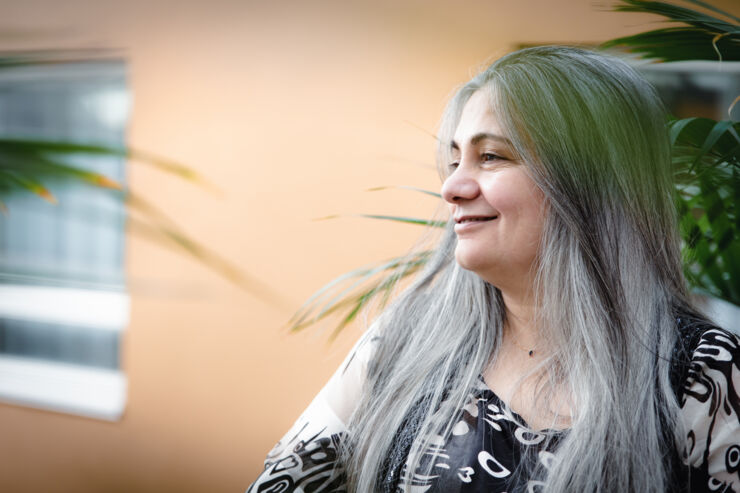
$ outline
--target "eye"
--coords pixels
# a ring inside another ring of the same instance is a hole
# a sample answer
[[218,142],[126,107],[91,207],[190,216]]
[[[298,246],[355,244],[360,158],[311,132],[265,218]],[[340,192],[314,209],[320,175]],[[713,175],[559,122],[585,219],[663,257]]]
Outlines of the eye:
[[457,169],[459,165],[459,162],[453,162],[449,164],[448,165],[448,169],[451,171],[453,171]]
[[492,153],[483,153],[481,156],[482,161],[485,162],[493,161],[498,160],[504,160],[505,158],[496,154]]

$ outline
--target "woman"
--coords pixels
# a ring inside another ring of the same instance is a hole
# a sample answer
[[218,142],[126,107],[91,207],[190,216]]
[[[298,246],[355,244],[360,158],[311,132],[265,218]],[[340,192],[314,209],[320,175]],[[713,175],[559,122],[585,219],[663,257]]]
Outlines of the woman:
[[540,46],[506,55],[461,88],[449,103],[440,127],[438,159],[444,180],[441,194],[450,207],[449,227],[427,269],[377,321],[289,433],[268,456],[265,470],[248,491],[505,491],[592,492],[740,491],[740,403],[737,397],[740,345],[736,336],[710,325],[692,305],[682,273],[671,181],[670,154],[663,109],[653,89],[630,67],[615,58],[574,48]]

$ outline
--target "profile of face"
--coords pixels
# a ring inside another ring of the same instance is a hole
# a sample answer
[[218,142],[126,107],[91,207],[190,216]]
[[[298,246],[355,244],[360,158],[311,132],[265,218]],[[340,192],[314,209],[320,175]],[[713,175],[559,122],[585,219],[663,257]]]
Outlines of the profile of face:
[[451,144],[452,160],[447,177],[442,187],[442,196],[449,205],[451,217],[455,220],[454,229],[458,239],[455,253],[456,259],[460,266],[475,273],[488,282],[500,288],[513,283],[518,284],[526,278],[536,258],[544,223],[544,195],[526,171],[526,165],[516,159],[515,154],[492,108],[488,91],[483,89],[474,92],[465,105]]

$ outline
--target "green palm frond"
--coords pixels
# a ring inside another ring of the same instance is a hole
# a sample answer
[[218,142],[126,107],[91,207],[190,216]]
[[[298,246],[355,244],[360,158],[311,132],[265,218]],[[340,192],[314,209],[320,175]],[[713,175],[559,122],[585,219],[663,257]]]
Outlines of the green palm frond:
[[107,48],[89,48],[85,49],[55,49],[33,50],[24,50],[0,53],[0,69],[24,66],[31,66],[46,65],[64,63],[84,63],[96,60],[108,60],[121,57],[121,51]]
[[438,228],[442,228],[445,227],[446,223],[445,221],[437,221],[429,219],[406,217],[382,215],[366,214],[362,214],[361,217],[373,219],[385,220],[405,223],[418,225],[425,226],[430,226]]
[[736,22],[740,22],[740,18],[709,3],[701,0],[687,0],[689,2],[719,14],[728,18]]
[[4,169],[0,168],[0,190],[5,190],[6,192],[18,190],[25,190],[34,194],[53,204],[57,203],[56,199],[46,187],[33,177],[29,176],[25,173],[19,172],[13,169]]
[[666,62],[689,60],[715,60],[736,61],[740,60],[740,46],[732,39],[725,37],[717,39],[717,35],[699,29],[687,27],[676,27],[656,30],[631,36],[616,39],[601,45],[605,48],[619,47],[631,52],[640,54],[642,58],[654,59]]
[[409,217],[372,214],[350,214],[346,215],[331,215],[315,219],[318,221],[328,220],[343,217],[358,217],[381,220],[417,225],[441,228],[445,227],[446,222],[429,219]]
[[128,224],[132,231],[167,247],[174,247],[192,257],[215,272],[258,297],[276,306],[286,308],[291,305],[283,296],[268,285],[240,269],[231,262],[184,233],[177,223],[144,198],[129,191],[121,192],[131,211],[140,213],[141,218],[131,215],[127,218]]
[[689,8],[662,1],[640,0],[620,0],[612,10],[619,12],[627,12],[650,13],[665,17],[667,21],[679,22],[703,29],[721,32],[727,32],[735,30],[740,19],[729,13],[702,1],[692,0],[685,0],[689,3],[706,8],[729,19],[725,20]]
[[380,306],[384,306],[389,299],[393,288],[399,281],[413,274],[425,265],[432,252],[427,250],[407,255],[355,269],[336,278],[314,293],[301,307],[289,321],[291,331],[297,331],[316,323],[342,310],[346,311],[332,333],[332,339],[360,313],[361,309],[377,296],[381,296]]
[[694,4],[720,14],[728,19],[724,20],[695,10],[665,2],[638,0],[622,0],[614,7],[614,11],[650,13],[664,17],[666,21],[683,25],[659,29],[611,40],[601,45],[605,48],[620,48],[639,54],[643,57],[663,61],[700,60],[715,60],[736,61],[740,60],[740,21],[737,17],[697,0],[687,0]]
[[179,163],[130,148],[66,141],[35,139],[0,138],[0,210],[5,214],[11,214],[2,199],[20,191],[33,193],[53,204],[57,202],[46,185],[59,182],[76,183],[109,189],[128,205],[130,211],[138,213],[141,217],[128,216],[128,224],[132,231],[145,238],[188,255],[218,274],[260,298],[282,308],[290,306],[289,302],[263,282],[250,275],[188,235],[172,220],[143,198],[134,194],[120,183],[101,174],[68,164],[82,157],[101,156],[129,159],[157,168],[168,174],[209,189],[215,188],[193,170]]
[[432,191],[417,187],[409,186],[382,186],[378,187],[374,187],[367,190],[368,191],[381,191],[391,189],[398,189],[414,191],[431,196],[437,198],[441,198],[441,194],[437,192]]
[[[0,138],[0,170],[37,183],[39,187],[44,188],[40,183],[47,183],[51,181],[70,181],[81,182],[103,188],[122,189],[121,184],[99,173],[69,165],[64,160],[70,156],[77,156],[89,154],[102,154],[103,147],[51,141]],[[6,173],[6,179],[0,176],[0,194],[6,195],[16,189],[21,188],[37,193],[17,183],[13,187],[13,182]],[[109,149],[108,155],[118,156],[118,149]]]
[[728,121],[716,121],[704,118],[691,118],[672,122],[669,127],[673,148],[673,160],[677,192],[675,196],[684,243],[685,273],[694,287],[735,304],[740,304],[740,123]]
[[[100,173],[75,165],[91,157],[106,157],[126,159],[161,170],[169,176],[174,176],[212,191],[217,191],[215,187],[190,168],[179,163],[129,146],[105,145],[67,140],[9,137],[4,135],[0,140],[0,213],[12,214],[5,202],[6,198],[17,193],[32,193],[54,204],[57,200],[47,188],[52,184],[79,184],[107,189],[127,204],[129,211],[138,215],[129,215],[127,222],[131,230],[144,237],[190,256],[210,269],[258,297],[284,308],[291,305],[266,284],[251,276],[188,235],[173,221],[147,201],[126,189],[125,185]],[[95,61],[108,61],[121,57],[109,49],[53,50],[4,53],[0,54],[0,70],[22,66],[34,66],[54,64],[85,63]]]
[[71,166],[65,162],[81,156],[103,156],[123,158],[153,167],[207,189],[216,189],[192,169],[174,161],[159,157],[153,154],[128,147],[124,147],[65,141],[38,139],[24,139],[0,137],[0,169],[13,169],[19,173],[39,179],[67,179],[80,181],[106,188],[122,188],[120,184],[100,174]]

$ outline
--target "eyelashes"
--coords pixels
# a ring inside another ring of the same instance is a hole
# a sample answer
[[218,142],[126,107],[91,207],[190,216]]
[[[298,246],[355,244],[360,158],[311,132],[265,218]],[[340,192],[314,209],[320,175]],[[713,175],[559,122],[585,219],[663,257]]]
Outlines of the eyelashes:
[[[479,157],[479,162],[483,164],[488,163],[492,163],[502,161],[507,161],[510,160],[500,155],[493,153],[488,152],[484,153],[481,153]],[[455,161],[447,165],[447,166],[450,171],[453,171],[459,167],[459,161]]]
[[507,159],[502,156],[498,155],[494,153],[483,153],[481,156],[482,160],[486,162],[490,161],[505,160]]

